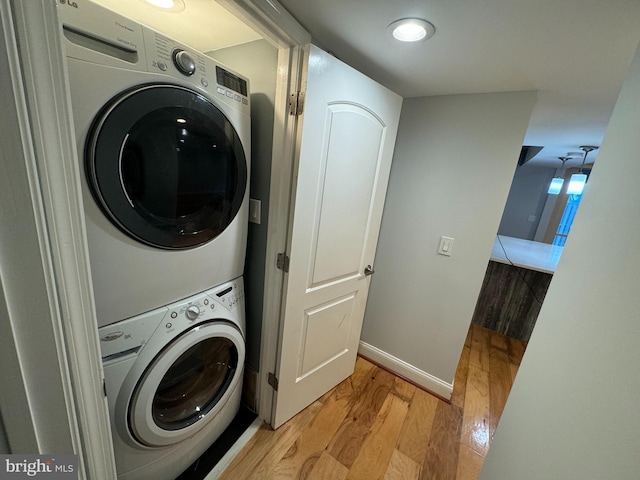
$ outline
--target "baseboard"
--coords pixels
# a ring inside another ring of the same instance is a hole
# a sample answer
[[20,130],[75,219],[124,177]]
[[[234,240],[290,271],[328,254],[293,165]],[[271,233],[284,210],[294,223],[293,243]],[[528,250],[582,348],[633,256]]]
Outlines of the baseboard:
[[446,400],[450,400],[453,390],[453,385],[445,382],[438,378],[433,376],[394,356],[360,340],[358,353],[367,358],[398,375]]

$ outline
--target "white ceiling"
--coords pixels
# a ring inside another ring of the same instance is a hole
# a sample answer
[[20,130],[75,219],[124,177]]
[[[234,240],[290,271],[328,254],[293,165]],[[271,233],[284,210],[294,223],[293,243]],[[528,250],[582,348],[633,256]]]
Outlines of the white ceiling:
[[[640,0],[279,0],[303,24],[318,44],[352,66],[405,97],[524,90],[538,90],[538,99],[524,144],[546,147],[533,159],[537,163],[560,166],[557,157],[578,150],[579,145],[599,145],[632,56],[640,39]],[[416,44],[403,44],[394,40],[385,28],[395,19],[418,16],[429,21],[436,27],[435,37]],[[579,164],[578,158],[566,165]],[[595,159],[595,152],[588,156]]]
[[[556,157],[579,151],[579,145],[600,145],[614,104],[636,47],[640,41],[640,0],[279,0],[311,34],[315,43],[362,72],[405,97],[526,90],[538,90],[538,98],[524,144],[546,147],[532,160],[532,164],[559,167],[561,162]],[[141,0],[97,0],[101,4],[124,13],[202,51],[207,51],[259,38],[254,32],[238,22],[213,0],[184,0],[186,8],[180,13],[167,13],[149,6]],[[436,35],[427,41],[414,44],[402,44],[391,37],[385,28],[395,19],[420,16],[436,26]],[[581,158],[576,156],[567,166],[580,164]],[[589,154],[589,160],[596,158],[597,151]]]

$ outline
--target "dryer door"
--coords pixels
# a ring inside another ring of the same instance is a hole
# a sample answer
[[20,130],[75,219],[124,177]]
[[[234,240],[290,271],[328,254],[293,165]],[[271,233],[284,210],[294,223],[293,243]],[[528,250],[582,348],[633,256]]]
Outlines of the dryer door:
[[87,179],[96,202],[115,226],[136,240],[155,247],[167,249],[187,249],[206,243],[222,233],[234,218],[241,206],[247,185],[247,159],[237,132],[222,112],[212,103],[197,92],[176,85],[147,85],[135,88],[113,99],[98,115],[87,138],[85,155]]
[[198,325],[184,333],[164,348],[148,367],[133,392],[128,415],[129,426],[134,439],[147,446],[162,446],[176,443],[194,434],[214,418],[240,383],[243,370],[245,354],[244,340],[240,332],[231,324],[214,322]]

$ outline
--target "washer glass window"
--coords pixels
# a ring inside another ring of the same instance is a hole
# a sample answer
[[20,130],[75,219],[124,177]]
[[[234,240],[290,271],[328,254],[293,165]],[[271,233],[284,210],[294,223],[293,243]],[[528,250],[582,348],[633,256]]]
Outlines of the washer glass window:
[[162,379],[153,398],[152,409],[152,417],[157,426],[166,430],[177,430],[182,429],[194,423],[205,416],[217,403],[229,386],[237,368],[238,360],[238,352],[232,341],[226,338],[214,337],[202,341],[193,346],[180,356],[168,370]]
[[119,229],[136,240],[159,248],[174,249],[192,248],[208,242],[223,232],[238,213],[244,197],[247,184],[247,160],[237,132],[222,112],[202,95],[186,88],[169,85],[141,86],[112,100],[98,116],[91,129],[86,148],[86,162],[88,182],[94,197],[104,213]]

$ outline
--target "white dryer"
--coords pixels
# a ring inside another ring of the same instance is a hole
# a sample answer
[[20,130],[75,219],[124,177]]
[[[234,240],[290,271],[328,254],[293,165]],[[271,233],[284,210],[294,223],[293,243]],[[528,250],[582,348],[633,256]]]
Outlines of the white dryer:
[[203,293],[130,319],[100,328],[99,332],[117,470],[119,480],[173,480],[207,449],[226,428],[239,410],[245,352],[244,333],[245,325],[243,284],[241,277]]
[[61,7],[75,128],[83,178],[83,196],[90,257],[99,326],[107,325],[189,296],[242,275],[246,248],[250,141],[249,80],[212,59],[153,30],[86,0],[75,0],[73,8]]

